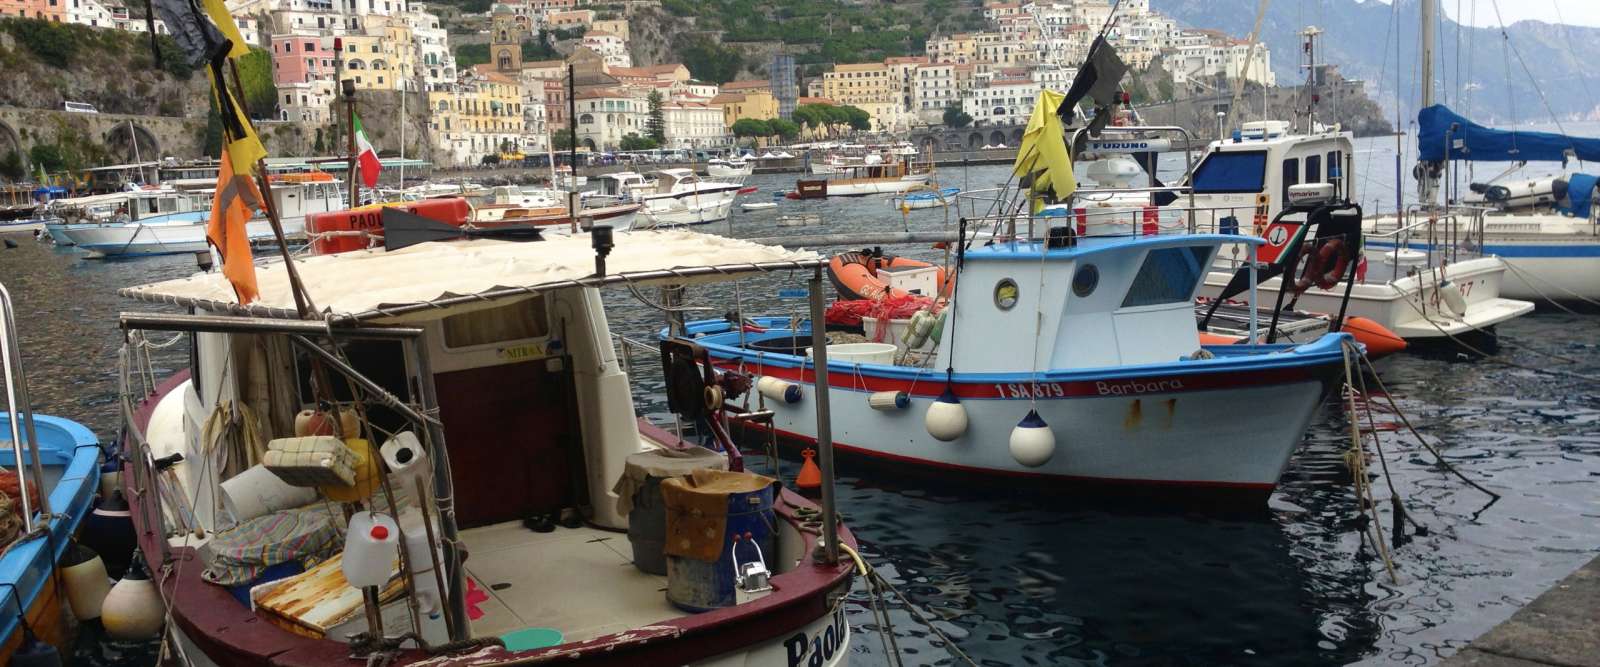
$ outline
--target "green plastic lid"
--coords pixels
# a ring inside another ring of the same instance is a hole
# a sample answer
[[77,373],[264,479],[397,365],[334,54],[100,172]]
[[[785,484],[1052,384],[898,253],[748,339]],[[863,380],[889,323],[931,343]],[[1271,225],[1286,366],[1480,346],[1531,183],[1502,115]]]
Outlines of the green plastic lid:
[[550,628],[533,627],[517,630],[500,636],[504,643],[507,651],[525,651],[559,645],[563,640],[563,635],[561,631]]

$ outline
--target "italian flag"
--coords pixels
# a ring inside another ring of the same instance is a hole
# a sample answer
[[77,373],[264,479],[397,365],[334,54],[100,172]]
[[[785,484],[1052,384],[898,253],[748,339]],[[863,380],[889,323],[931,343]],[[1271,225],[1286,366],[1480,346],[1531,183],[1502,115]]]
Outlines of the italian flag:
[[377,153],[373,146],[365,134],[359,117],[354,117],[354,130],[358,153],[359,168],[362,179],[366,187],[373,188],[377,186],[381,165]]

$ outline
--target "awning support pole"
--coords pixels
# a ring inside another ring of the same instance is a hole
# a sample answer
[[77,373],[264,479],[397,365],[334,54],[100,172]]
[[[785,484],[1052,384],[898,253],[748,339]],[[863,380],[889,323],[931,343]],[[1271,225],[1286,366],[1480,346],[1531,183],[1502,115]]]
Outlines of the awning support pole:
[[819,464],[822,476],[821,493],[823,520],[824,562],[832,565],[839,561],[837,514],[834,484],[835,477],[833,444],[831,430],[829,377],[822,272],[819,266],[808,281],[814,377],[813,388],[817,427],[816,438]]

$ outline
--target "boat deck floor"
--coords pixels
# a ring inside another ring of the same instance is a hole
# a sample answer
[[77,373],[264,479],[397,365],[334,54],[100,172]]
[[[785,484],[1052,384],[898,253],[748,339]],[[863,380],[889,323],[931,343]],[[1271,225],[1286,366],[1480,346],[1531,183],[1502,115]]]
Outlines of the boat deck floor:
[[519,520],[461,531],[469,554],[464,569],[489,598],[475,606],[483,613],[472,620],[473,636],[496,636],[520,629],[538,627],[561,631],[564,642],[581,641],[686,615],[665,600],[666,577],[643,573],[631,564],[631,546],[626,534],[586,527],[571,529],[557,527],[553,533],[537,533],[523,526]]

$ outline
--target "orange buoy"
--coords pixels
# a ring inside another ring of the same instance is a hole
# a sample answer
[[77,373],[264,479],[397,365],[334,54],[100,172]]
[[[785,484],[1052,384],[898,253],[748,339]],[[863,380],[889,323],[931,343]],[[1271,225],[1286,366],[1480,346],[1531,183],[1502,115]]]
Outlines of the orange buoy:
[[796,487],[802,490],[815,490],[820,488],[822,477],[820,469],[814,461],[815,450],[807,448],[802,451],[804,462],[800,471],[795,480]]
[[1355,339],[1366,347],[1366,351],[1368,359],[1376,359],[1405,350],[1408,346],[1404,339],[1380,324],[1367,318],[1355,316],[1347,316],[1341,330],[1350,333]]
[[1240,338],[1236,337],[1202,331],[1199,334],[1199,342],[1203,345],[1231,345],[1239,342]]

